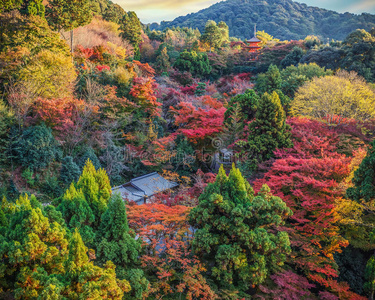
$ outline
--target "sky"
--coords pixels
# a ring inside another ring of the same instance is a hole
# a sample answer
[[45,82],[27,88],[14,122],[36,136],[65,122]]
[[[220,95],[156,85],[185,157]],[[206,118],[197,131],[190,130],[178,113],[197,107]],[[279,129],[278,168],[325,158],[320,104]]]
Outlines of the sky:
[[[179,16],[186,15],[190,13],[195,12],[208,7],[213,4],[220,1],[214,0],[114,0],[112,1],[122,6],[127,11],[135,11],[140,19],[142,23],[149,23],[156,22],[160,23],[161,20],[170,21]],[[305,3],[311,6],[315,6],[341,12],[349,12],[358,14],[365,12],[375,14],[375,0],[299,0],[296,2]]]

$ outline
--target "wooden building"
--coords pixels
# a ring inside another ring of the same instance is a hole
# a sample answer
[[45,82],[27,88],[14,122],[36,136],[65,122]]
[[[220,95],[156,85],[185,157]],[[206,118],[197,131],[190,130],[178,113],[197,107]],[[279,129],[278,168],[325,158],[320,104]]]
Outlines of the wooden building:
[[177,183],[167,180],[155,172],[149,174],[132,179],[131,181],[119,186],[112,188],[112,193],[120,193],[123,199],[127,201],[133,201],[139,204],[143,204],[154,195],[163,191],[177,187],[178,185]]

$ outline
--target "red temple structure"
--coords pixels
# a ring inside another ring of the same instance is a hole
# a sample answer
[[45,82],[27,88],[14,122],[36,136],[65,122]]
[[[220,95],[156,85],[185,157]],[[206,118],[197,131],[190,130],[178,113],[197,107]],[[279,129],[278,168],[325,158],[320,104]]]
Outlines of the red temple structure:
[[246,41],[246,44],[248,44],[244,47],[248,52],[253,54],[251,59],[254,60],[256,60],[258,55],[257,54],[258,52],[261,48],[260,43],[262,42],[256,36],[256,24],[254,27],[254,37],[249,40]]

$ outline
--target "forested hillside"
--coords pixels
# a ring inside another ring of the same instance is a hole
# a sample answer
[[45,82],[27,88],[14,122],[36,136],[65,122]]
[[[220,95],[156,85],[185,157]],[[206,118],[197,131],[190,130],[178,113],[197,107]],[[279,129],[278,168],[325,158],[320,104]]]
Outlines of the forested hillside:
[[[189,27],[152,30],[140,22],[135,12],[126,12],[119,6],[108,1],[72,0],[8,0],[0,2],[0,300],[63,300],[67,299],[164,300],[248,300],[252,299],[281,300],[365,300],[375,295],[375,30],[355,29],[340,41],[327,42],[311,35],[292,41],[281,41],[264,31],[257,31],[257,50],[251,53],[244,43],[230,35],[231,25],[209,19],[201,31]],[[163,188],[147,180],[151,176],[169,184]],[[132,184],[143,181],[149,193]],[[127,187],[130,193],[118,193]]]
[[224,21],[230,27],[230,35],[242,39],[247,39],[253,37],[253,27],[256,22],[259,30],[263,30],[277,38],[283,40],[297,40],[305,37],[308,35],[316,35],[325,39],[343,40],[350,32],[356,29],[362,29],[369,30],[375,26],[375,16],[370,14],[355,15],[350,13],[341,14],[336,12],[310,6],[290,0],[229,0],[220,2],[198,12],[179,17],[169,22],[162,22],[160,26],[153,25],[151,29],[164,29],[168,27],[186,27],[197,28],[203,31],[206,21],[213,20],[217,22]]

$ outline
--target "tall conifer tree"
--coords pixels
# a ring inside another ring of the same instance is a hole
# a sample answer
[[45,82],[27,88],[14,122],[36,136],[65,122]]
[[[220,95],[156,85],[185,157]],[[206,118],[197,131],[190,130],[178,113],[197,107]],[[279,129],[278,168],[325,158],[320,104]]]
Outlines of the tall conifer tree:
[[121,37],[131,43],[134,48],[134,58],[138,60],[139,60],[140,56],[140,52],[139,45],[142,41],[142,26],[140,21],[135,12],[131,11],[128,11],[123,17],[121,21],[121,27],[120,27],[123,32],[121,33]]
[[69,229],[73,230],[77,228],[82,236],[86,244],[92,245],[95,239],[95,233],[91,227],[95,220],[95,216],[93,212],[85,198],[84,194],[81,189],[76,189],[73,183],[65,193],[58,208],[61,212],[64,218]]
[[273,151],[279,148],[287,148],[292,147],[290,128],[290,126],[286,124],[286,116],[277,93],[274,92],[270,95],[266,92],[262,97],[257,111],[255,117],[257,118],[249,126],[250,133],[247,144],[248,158],[247,162],[252,169],[256,168],[258,163],[268,160],[273,157]]
[[44,294],[45,296],[62,292],[63,284],[56,279],[56,275],[64,273],[64,265],[67,258],[68,250],[68,237],[66,229],[56,222],[50,222],[48,218],[44,216],[42,208],[40,204],[34,196],[29,197],[26,195],[21,197],[14,203],[9,203],[4,200],[1,206],[1,210],[5,216],[8,224],[1,228],[0,235],[0,285],[2,289],[14,291],[15,299],[35,299],[40,295]]
[[215,183],[209,184],[199,199],[198,207],[193,208],[190,214],[190,224],[197,229],[192,244],[193,249],[198,256],[211,267],[211,275],[220,288],[235,288],[246,292],[251,286],[261,284],[273,272],[283,265],[287,254],[291,252],[288,233],[276,230],[279,226],[284,224],[284,219],[291,214],[291,211],[279,197],[271,195],[268,186],[264,185],[256,197],[249,184],[242,176],[240,170],[233,166],[228,177],[222,166],[219,171]]
[[84,244],[78,230],[75,230],[69,242],[69,257],[66,263],[66,269],[65,280],[68,284],[64,290],[64,295],[69,299],[122,299],[124,292],[128,292],[132,289],[126,280],[117,280],[115,272],[115,265],[109,261],[105,264],[103,268],[96,266],[90,261],[87,254],[88,250]]
[[94,228],[98,228],[100,221],[101,216],[107,208],[107,204],[110,198],[111,194],[111,188],[110,181],[107,174],[105,170],[103,169],[96,170],[94,166],[90,160],[87,160],[86,164],[83,169],[82,174],[79,179],[77,183],[77,188],[82,190],[86,200],[87,201],[95,216],[95,220],[93,226]]
[[355,186],[347,190],[347,194],[349,198],[359,201],[360,199],[364,199],[366,201],[370,201],[371,199],[375,199],[375,139],[371,144],[366,156],[354,174],[353,182]]
[[109,260],[116,264],[116,272],[119,279],[127,279],[130,283],[132,287],[132,293],[137,299],[141,298],[143,293],[148,289],[148,282],[142,270],[136,268],[138,261],[139,254],[141,250],[141,245],[140,240],[136,241],[134,234],[131,233],[129,229],[125,204],[122,198],[118,193],[112,196],[109,202],[108,208],[102,216],[99,230],[97,248],[97,259],[103,263]]

